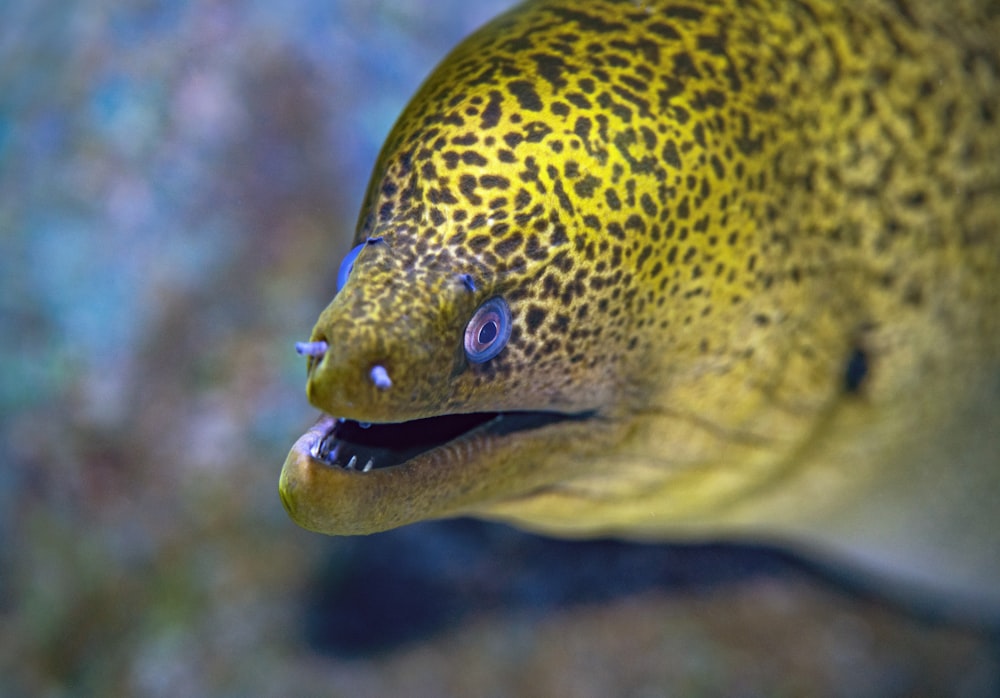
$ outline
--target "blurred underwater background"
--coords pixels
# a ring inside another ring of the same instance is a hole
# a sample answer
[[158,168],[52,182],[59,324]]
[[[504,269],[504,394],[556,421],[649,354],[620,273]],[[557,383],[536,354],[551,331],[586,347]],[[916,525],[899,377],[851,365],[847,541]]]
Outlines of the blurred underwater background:
[[330,539],[298,529],[286,516],[277,494],[278,471],[291,444],[316,416],[304,395],[305,361],[293,352],[333,293],[338,263],[348,248],[365,185],[382,140],[419,82],[459,39],[507,6],[511,0],[300,0],[286,4],[256,0],[9,0],[0,7],[0,595],[0,696],[382,696],[649,696],[668,695],[991,696],[1000,693],[1000,640],[996,634],[897,608],[775,550],[733,545],[676,546],[546,540],[499,525],[468,521],[434,522],[365,538]]

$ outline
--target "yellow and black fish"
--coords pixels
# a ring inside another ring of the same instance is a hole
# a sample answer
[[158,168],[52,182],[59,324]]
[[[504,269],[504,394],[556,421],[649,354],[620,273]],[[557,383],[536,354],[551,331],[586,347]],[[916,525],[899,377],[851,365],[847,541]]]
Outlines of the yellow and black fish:
[[748,1],[532,0],[503,15],[458,46],[423,85],[392,131],[377,163],[336,295],[300,350],[309,356],[308,399],[327,414],[291,449],[280,479],[282,502],[299,525],[330,534],[366,534],[429,518],[472,514],[560,536],[613,535],[674,540],[711,537],[770,541],[852,561],[856,569],[1000,614],[1000,80],[1000,10],[986,2],[771,0]]

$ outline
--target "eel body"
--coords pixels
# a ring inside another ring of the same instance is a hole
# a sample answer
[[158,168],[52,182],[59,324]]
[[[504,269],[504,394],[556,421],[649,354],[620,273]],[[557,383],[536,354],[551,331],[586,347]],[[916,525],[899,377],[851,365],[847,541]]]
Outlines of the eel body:
[[503,520],[556,536],[614,535],[663,540],[722,538],[775,542],[851,564],[853,569],[1000,616],[1000,23],[997,7],[984,2],[757,0],[750,2],[534,0],[501,16],[458,46],[427,80],[397,122],[377,162],[338,290],[301,350],[308,355],[308,398],[326,415],[293,446],[280,477],[281,499],[297,524],[330,534],[367,534],[430,518],[471,515]]

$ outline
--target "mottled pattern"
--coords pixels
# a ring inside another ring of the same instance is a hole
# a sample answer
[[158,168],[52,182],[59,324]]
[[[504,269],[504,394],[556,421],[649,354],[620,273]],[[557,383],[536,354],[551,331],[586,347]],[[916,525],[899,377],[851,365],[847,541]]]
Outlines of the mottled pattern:
[[[998,342],[996,274],[1000,273],[1000,104],[997,18],[985,3],[831,2],[638,2],[539,0],[514,9],[459,46],[428,80],[400,118],[379,159],[359,222],[356,242],[377,236],[384,244],[365,246],[346,285],[321,318],[312,339],[330,341],[330,353],[311,364],[310,399],[330,414],[361,420],[393,422],[456,412],[537,409],[595,413],[593,432],[560,436],[560,425],[547,427],[549,448],[504,441],[479,449],[474,440],[439,457],[439,462],[463,461],[463,485],[447,490],[448,471],[413,475],[401,504],[380,482],[364,498],[370,510],[357,531],[472,509],[562,531],[654,529],[667,523],[768,522],[780,530],[795,516],[781,503],[768,513],[731,515],[734,507],[792,470],[846,458],[837,448],[870,417],[852,416],[829,449],[817,440],[847,403],[885,416],[886,431],[865,436],[872,445],[933,424],[970,379],[945,377],[956,362],[993,371]],[[462,330],[477,305],[496,294],[510,302],[514,326],[508,347],[492,361],[471,365],[462,352]],[[865,453],[865,470],[794,491],[798,507],[819,488],[856,487],[887,457],[880,444]],[[324,487],[319,510],[341,507],[364,486]],[[365,377],[373,365],[386,366],[393,389],[380,392]],[[936,406],[920,416],[899,406],[923,398]],[[440,502],[415,504],[427,488],[440,489]]]
[[[447,358],[449,374],[467,379],[452,399],[425,411],[469,410],[470,394],[500,379],[524,404],[523,391],[579,402],[582,379],[598,367],[616,381],[638,364],[710,353],[724,371],[751,372],[770,382],[777,363],[815,364],[814,352],[848,354],[844,344],[862,340],[864,329],[889,311],[926,315],[923,304],[951,305],[956,299],[927,294],[926,285],[953,256],[975,260],[978,246],[994,242],[998,176],[995,116],[1000,106],[995,89],[996,56],[928,32],[898,5],[748,4],[735,14],[725,5],[699,7],[673,3],[592,3],[581,11],[561,2],[535,2],[515,11],[460,47],[420,91],[390,137],[373,179],[357,237],[383,236],[391,252],[379,265],[360,263],[353,309],[371,319],[365,344],[404,311],[398,281],[428,274],[433,293],[462,308],[449,322],[450,340],[476,303],[497,292],[510,299],[516,319],[509,351],[488,366],[468,367],[457,351]],[[838,338],[790,346],[789,323],[807,329],[817,301],[833,304]],[[474,274],[481,290],[471,299],[448,277],[463,272]],[[835,273],[849,278],[835,289],[826,281]],[[933,63],[904,62],[932,52]]]

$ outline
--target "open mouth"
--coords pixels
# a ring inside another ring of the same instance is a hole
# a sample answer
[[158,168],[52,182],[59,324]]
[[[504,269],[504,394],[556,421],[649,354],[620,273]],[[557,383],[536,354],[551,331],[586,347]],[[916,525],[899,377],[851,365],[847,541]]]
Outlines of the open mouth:
[[587,419],[592,413],[570,414],[540,411],[492,412],[446,415],[396,423],[368,424],[346,419],[331,419],[332,425],[311,449],[310,456],[328,465],[362,473],[400,465],[422,454],[474,433],[500,436],[518,431],[540,428],[561,421]]

